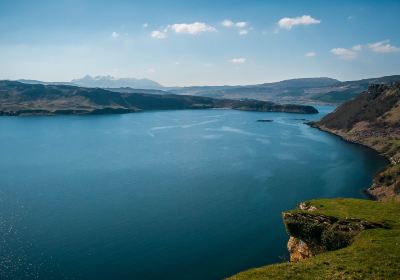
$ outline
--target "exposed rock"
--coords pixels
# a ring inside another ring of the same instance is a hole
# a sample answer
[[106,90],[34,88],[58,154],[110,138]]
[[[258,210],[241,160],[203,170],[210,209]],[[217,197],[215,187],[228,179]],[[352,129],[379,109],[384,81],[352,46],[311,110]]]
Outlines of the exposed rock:
[[313,256],[313,253],[305,242],[300,239],[296,238],[297,237],[290,236],[287,246],[288,250],[290,254],[290,262],[298,262]]
[[[377,228],[386,228],[386,225],[353,218],[337,219],[339,218],[324,215],[314,214],[303,212],[287,212],[282,215],[287,232],[290,236],[287,246],[290,253],[290,261],[297,262],[316,255],[323,252],[335,250],[346,247],[352,243],[354,237],[363,230]],[[310,209],[311,207],[306,208]]]
[[317,210],[317,208],[309,203],[310,202],[301,202],[299,205],[299,209],[302,210],[309,211],[311,212]]

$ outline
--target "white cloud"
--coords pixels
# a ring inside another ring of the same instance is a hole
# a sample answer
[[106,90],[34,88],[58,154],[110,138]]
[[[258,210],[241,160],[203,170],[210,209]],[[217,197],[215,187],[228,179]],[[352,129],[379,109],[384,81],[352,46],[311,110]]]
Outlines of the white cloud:
[[371,51],[379,53],[389,53],[400,52],[400,48],[395,46],[391,45],[389,40],[385,40],[379,42],[368,44],[368,47]]
[[114,39],[119,37],[119,33],[118,33],[114,31],[113,33],[112,31],[111,37],[114,38]]
[[357,57],[357,51],[351,49],[341,48],[334,48],[329,51],[336,56],[341,59],[353,59]]
[[158,39],[162,39],[166,38],[166,33],[162,31],[156,30],[155,30],[151,32],[151,37]]
[[341,59],[353,59],[357,57],[359,52],[362,51],[363,47],[363,46],[359,44],[354,46],[350,48],[334,48],[329,51],[336,56]]
[[202,22],[196,22],[192,23],[187,23],[173,24],[168,26],[168,28],[180,34],[187,34],[194,35],[199,34],[205,32],[213,32],[217,31],[214,27]]
[[234,25],[237,25],[235,26],[239,28],[243,28],[247,27],[248,23],[246,22],[241,21],[243,22],[238,22]]
[[226,19],[221,23],[224,27],[228,28],[232,28],[233,27],[237,29],[239,35],[247,35],[249,31],[248,26],[249,25],[248,22],[242,21],[238,22],[234,22],[228,19]]
[[306,52],[304,56],[307,57],[312,57],[316,56],[316,53],[314,52],[307,52],[307,54]]
[[142,25],[144,29],[145,28],[146,28],[150,25],[147,23],[145,23]]
[[281,18],[278,22],[278,24],[280,28],[289,30],[292,29],[293,26],[302,25],[309,25],[318,24],[322,21],[312,18],[311,16],[307,15],[302,15],[304,16],[291,18],[287,17]]
[[239,58],[233,58],[227,61],[233,64],[244,64],[246,62],[246,58],[241,57]]
[[248,34],[248,30],[244,29],[240,30],[239,30],[238,34],[239,32],[239,35],[243,35],[241,36],[246,35]]
[[400,47],[398,47],[391,45],[389,40],[383,40],[385,41],[381,41],[374,43],[372,43],[365,45],[358,44],[350,48],[335,48],[330,50],[331,53],[342,59],[353,59],[357,57],[360,52],[364,49],[371,50],[369,51],[380,53],[389,53],[400,52]]
[[222,26],[227,27],[232,27],[234,24],[234,22],[230,20],[226,19],[225,20],[221,22]]

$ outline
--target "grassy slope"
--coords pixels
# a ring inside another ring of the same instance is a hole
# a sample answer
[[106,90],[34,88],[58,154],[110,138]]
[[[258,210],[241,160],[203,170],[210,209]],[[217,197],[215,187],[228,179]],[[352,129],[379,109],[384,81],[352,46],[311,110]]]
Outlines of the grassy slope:
[[343,218],[349,217],[353,218],[357,218],[374,222],[384,222],[390,226],[390,229],[379,229],[367,230],[359,234],[355,239],[354,243],[348,247],[340,250],[324,253],[299,263],[285,263],[266,266],[245,271],[231,277],[230,279],[240,280],[245,279],[400,279],[400,215],[400,203],[394,202],[380,202],[357,199],[322,199],[310,201],[312,205],[316,206],[319,210],[310,213],[321,214]]

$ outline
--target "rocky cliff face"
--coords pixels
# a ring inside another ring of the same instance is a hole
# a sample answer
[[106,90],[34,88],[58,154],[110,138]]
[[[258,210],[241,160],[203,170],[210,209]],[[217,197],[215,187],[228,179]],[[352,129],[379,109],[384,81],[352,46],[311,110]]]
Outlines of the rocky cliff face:
[[332,113],[326,116],[318,122],[311,124],[316,128],[336,134],[348,141],[364,145],[374,149],[389,159],[391,163],[387,168],[375,176],[372,187],[367,191],[374,197],[379,200],[400,199],[400,93],[400,83],[396,83],[392,85],[371,85],[366,92],[362,93],[355,99],[340,106]]
[[341,219],[334,217],[320,214],[310,213],[318,209],[314,208],[304,208],[304,202],[299,207],[300,211],[295,211],[283,213],[283,218],[286,229],[290,237],[287,245],[290,255],[290,262],[298,262],[324,252],[340,249],[348,246],[353,242],[353,238],[362,231],[368,229],[387,227],[383,224],[375,223],[359,219],[351,218]]

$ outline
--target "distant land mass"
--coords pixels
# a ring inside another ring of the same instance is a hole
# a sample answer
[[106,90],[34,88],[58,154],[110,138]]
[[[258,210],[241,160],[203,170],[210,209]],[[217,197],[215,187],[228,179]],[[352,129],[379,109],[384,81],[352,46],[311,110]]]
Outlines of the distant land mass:
[[52,85],[76,85],[70,82],[48,82],[36,80],[26,79],[20,79],[16,81],[19,82],[27,84],[35,84]]
[[149,79],[124,78],[116,78],[112,76],[93,76],[87,75],[84,77],[79,79],[75,79],[71,80],[71,83],[79,86],[86,87],[110,88],[128,87],[142,89],[160,89],[164,87],[156,82]]
[[242,100],[220,99],[198,96],[178,95],[166,93],[162,94],[146,93],[141,90],[136,92],[132,91],[124,92],[115,92],[99,88],[88,88],[68,85],[38,84],[30,84],[13,81],[0,81],[0,115],[12,116],[25,115],[56,115],[79,114],[96,114],[129,113],[150,110],[206,109],[221,108],[250,111],[273,112],[304,113],[307,114],[319,113],[313,106],[287,104],[281,105],[271,102],[246,99]]
[[336,104],[340,104],[352,99],[362,92],[367,90],[369,85],[374,84],[390,84],[400,80],[400,75],[396,75],[342,82],[338,80],[326,77],[308,78],[290,79],[277,82],[252,85],[234,86],[199,86],[177,87],[165,87],[154,81],[147,79],[123,78],[117,78],[110,76],[97,76],[93,77],[88,75],[80,79],[75,79],[70,82],[44,82],[33,80],[17,80],[24,83],[33,84],[58,85],[73,85],[85,87],[103,88],[112,91],[124,93],[135,92],[139,89],[148,91],[142,93],[157,94],[167,94],[190,95],[226,99],[254,99],[282,103],[311,104],[315,103]]
[[341,82],[335,79],[323,77],[317,78],[305,78],[285,80],[278,82],[255,85],[239,86],[222,86],[169,88],[165,89],[177,94],[185,94],[198,95],[219,98],[227,98],[234,99],[249,98],[284,103],[322,103],[339,104],[350,100],[367,89],[370,84],[390,84],[400,80],[400,75],[395,75],[383,77]]

